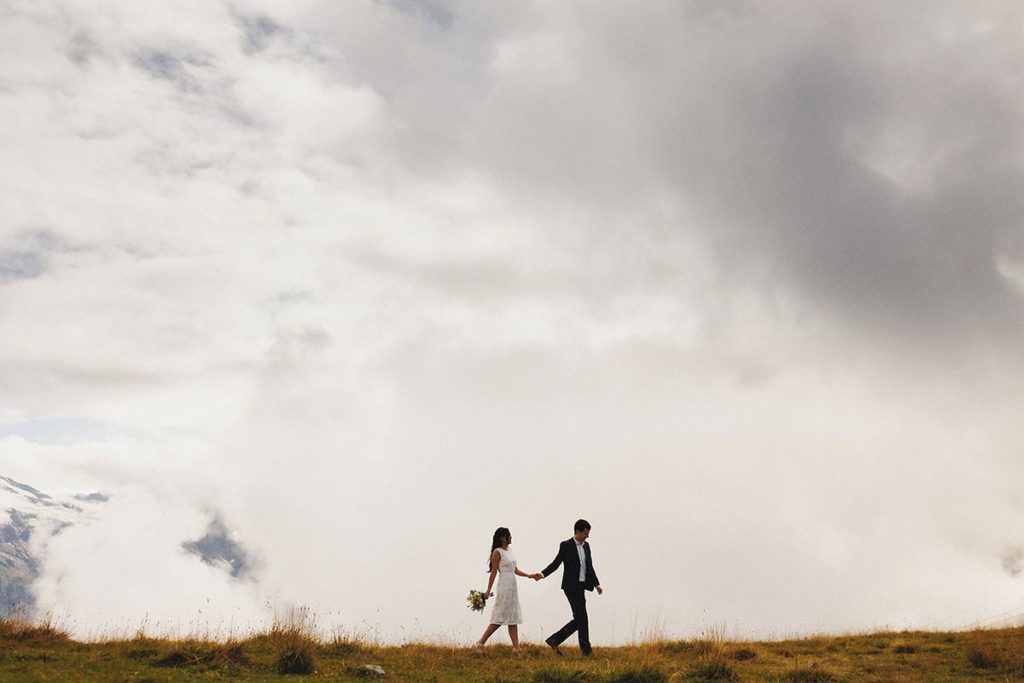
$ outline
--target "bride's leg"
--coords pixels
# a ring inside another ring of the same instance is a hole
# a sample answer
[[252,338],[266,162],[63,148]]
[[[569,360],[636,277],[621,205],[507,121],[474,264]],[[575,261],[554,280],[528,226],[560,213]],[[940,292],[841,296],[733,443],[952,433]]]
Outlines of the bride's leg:
[[509,625],[508,628],[509,634],[513,649],[518,649],[519,645],[518,630],[518,625]]
[[496,624],[489,624],[481,637],[477,642],[476,645],[482,647],[493,633],[499,629],[500,625]]

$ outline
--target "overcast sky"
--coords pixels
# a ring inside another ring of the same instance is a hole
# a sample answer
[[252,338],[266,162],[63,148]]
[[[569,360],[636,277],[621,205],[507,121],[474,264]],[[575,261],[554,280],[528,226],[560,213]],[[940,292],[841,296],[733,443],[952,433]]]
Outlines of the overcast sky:
[[[731,635],[772,636],[872,628],[951,628],[1024,612],[1024,434],[1020,396],[1024,373],[1024,15],[1020,2],[412,2],[183,2],[2,0],[0,15],[0,473],[56,495],[106,493],[95,519],[49,539],[36,592],[40,607],[70,619],[77,634],[265,623],[275,611],[308,604],[322,625],[390,640],[475,641],[487,620],[465,609],[466,592],[482,588],[493,529],[510,526],[520,567],[535,572],[548,563],[578,517],[590,519],[595,563],[607,593],[589,603],[595,644],[625,642],[655,630],[677,638],[724,626]],[[539,641],[569,618],[554,578],[520,584],[527,639]],[[242,577],[202,563],[181,544],[198,539],[219,518],[253,560]]]

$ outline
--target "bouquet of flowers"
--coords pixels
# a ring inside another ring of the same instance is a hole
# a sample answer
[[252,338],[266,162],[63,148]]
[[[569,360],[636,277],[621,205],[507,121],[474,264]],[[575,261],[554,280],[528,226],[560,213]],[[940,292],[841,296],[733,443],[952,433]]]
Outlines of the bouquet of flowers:
[[486,603],[487,597],[482,591],[471,590],[468,595],[467,599],[468,607],[474,611],[483,611]]

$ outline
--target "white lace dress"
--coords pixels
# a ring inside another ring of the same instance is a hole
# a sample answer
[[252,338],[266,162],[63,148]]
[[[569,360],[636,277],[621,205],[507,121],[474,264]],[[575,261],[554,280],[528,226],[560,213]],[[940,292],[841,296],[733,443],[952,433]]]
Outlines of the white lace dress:
[[500,558],[498,567],[499,572],[490,621],[491,624],[506,625],[517,625],[523,622],[521,609],[518,597],[516,574],[515,576],[516,561],[512,553],[508,549],[497,548]]

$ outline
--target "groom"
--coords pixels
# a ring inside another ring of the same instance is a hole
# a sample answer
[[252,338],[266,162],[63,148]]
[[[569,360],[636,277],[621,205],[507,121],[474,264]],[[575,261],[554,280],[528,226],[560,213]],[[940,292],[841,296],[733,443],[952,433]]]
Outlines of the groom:
[[544,641],[557,654],[562,656],[559,645],[573,633],[578,631],[578,642],[583,655],[589,657],[593,655],[589,638],[589,628],[585,592],[596,589],[599,595],[603,593],[593,566],[591,550],[587,541],[592,527],[584,518],[575,521],[573,537],[560,543],[558,553],[552,563],[541,572],[541,578],[546,577],[555,571],[560,563],[564,565],[561,587],[566,596],[572,611],[572,619],[557,632]]

